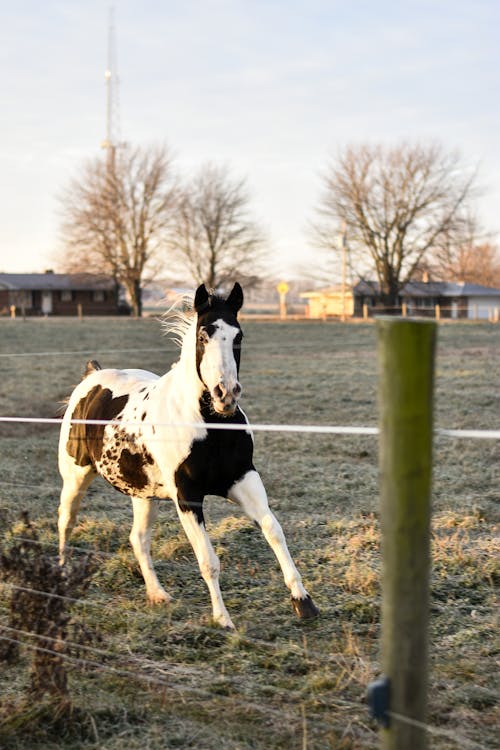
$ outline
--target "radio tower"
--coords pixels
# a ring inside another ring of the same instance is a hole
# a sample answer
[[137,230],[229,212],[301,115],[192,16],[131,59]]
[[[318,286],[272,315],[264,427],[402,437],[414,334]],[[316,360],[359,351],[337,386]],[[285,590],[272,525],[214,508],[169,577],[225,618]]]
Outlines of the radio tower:
[[114,9],[112,6],[109,10],[108,39],[108,55],[107,68],[105,72],[106,100],[106,137],[102,143],[102,147],[107,150],[107,165],[110,170],[114,170],[116,150],[119,144],[119,81],[117,71],[116,51],[115,44]]

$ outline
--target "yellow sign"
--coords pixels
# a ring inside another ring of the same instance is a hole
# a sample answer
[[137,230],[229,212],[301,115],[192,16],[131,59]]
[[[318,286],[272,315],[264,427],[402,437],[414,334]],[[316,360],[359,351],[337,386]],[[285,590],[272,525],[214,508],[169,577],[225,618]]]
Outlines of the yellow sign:
[[289,285],[284,280],[277,285],[277,290],[280,295],[286,295],[289,290]]

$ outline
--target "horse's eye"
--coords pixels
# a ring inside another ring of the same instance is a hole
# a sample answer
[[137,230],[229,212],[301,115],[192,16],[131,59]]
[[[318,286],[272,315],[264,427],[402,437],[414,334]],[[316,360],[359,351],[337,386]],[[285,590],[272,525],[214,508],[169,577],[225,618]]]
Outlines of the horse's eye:
[[206,344],[208,340],[208,336],[206,332],[204,330],[200,330],[198,334],[198,339],[199,343],[204,344]]

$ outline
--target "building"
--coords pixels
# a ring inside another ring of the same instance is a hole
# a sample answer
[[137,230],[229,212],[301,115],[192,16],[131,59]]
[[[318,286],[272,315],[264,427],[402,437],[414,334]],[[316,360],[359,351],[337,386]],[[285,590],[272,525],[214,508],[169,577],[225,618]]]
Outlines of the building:
[[378,283],[361,281],[353,287],[355,301],[354,314],[362,317],[368,309],[368,315],[387,312],[404,313],[408,315],[427,316],[456,319],[498,319],[500,304],[500,289],[464,282],[430,281],[410,281],[402,288],[398,301],[398,307],[393,310],[385,310],[379,303],[380,293]]
[[111,277],[100,274],[81,273],[77,274],[61,274],[48,271],[43,273],[20,274],[0,273],[0,315],[26,315],[30,316],[53,315],[61,316],[86,315],[113,315],[129,313],[129,307],[121,301],[119,286]]
[[307,300],[308,304],[308,317],[313,318],[340,317],[352,317],[354,313],[354,301],[353,292],[350,287],[346,287],[344,293],[341,286],[333,286],[328,288],[312,291],[304,292],[300,294],[301,298]]
[[380,289],[377,282],[359,281],[352,289],[348,288],[343,298],[341,287],[333,287],[302,293],[302,297],[308,300],[309,316],[313,318],[341,317],[344,304],[346,317],[370,317],[377,314],[391,313],[418,316],[427,316],[456,319],[473,319],[498,320],[500,308],[500,289],[464,282],[410,281],[401,290],[397,307],[389,310],[380,304]]

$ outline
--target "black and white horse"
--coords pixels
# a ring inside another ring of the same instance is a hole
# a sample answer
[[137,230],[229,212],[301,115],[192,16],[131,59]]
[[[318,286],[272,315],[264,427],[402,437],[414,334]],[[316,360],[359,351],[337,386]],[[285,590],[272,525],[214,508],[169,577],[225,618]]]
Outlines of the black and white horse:
[[[205,494],[220,495],[236,502],[261,529],[278,560],[297,615],[304,619],[317,617],[318,612],[306,590],[288,550],[282,529],[269,507],[265,488],[253,464],[253,439],[250,429],[208,429],[209,425],[246,425],[247,420],[238,403],[242,388],[238,380],[242,332],[236,316],[243,303],[243,291],[237,282],[226,300],[209,294],[203,284],[197,289],[194,302],[194,315],[181,332],[182,345],[179,361],[162,377],[143,370],[101,369],[96,361],[89,362],[84,378],[72,393],[62,423],[59,447],[59,467],[63,482],[59,510],[60,561],[64,563],[67,542],[75,524],[79,505],[92,479],[98,474],[132,499],[134,517],[130,541],[144,577],[148,599],[153,603],[169,602],[171,598],[158,581],[150,554],[152,527],[157,517],[159,499],[171,499],[175,503],[179,518],[196,555],[201,573],[210,592],[214,621],[226,628],[234,627],[223,601],[219,585],[220,564],[205,529],[202,506]],[[81,423],[73,420],[111,420],[112,424]]]

